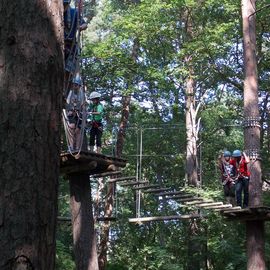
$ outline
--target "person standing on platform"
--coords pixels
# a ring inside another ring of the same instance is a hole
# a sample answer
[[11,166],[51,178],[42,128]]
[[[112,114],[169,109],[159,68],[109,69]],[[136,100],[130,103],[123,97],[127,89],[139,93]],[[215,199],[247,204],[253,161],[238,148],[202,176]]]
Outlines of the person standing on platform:
[[[233,158],[232,163],[235,168],[236,172],[236,186],[235,184],[236,192],[236,196],[237,206],[242,206],[240,207],[246,208],[248,207],[249,199],[249,181],[250,173],[248,169],[248,165],[247,165],[250,161],[248,156],[247,156],[244,151],[243,153],[239,150],[234,150],[232,156]],[[244,198],[242,203],[242,201],[242,191],[244,194]]]
[[103,130],[103,125],[102,120],[103,118],[104,108],[100,101],[101,94],[97,92],[92,92],[89,97],[91,102],[91,103],[88,110],[91,129],[90,130],[90,144],[89,142],[90,147],[90,151],[94,152],[94,147],[96,143],[96,151],[97,153],[101,153],[102,142],[101,141]]
[[221,173],[221,179],[223,187],[224,193],[225,198],[227,203],[229,203],[235,206],[235,182],[236,172],[235,168],[231,163],[231,152],[229,151],[224,151],[223,155],[220,158],[219,162],[219,166]]
[[80,150],[82,139],[81,133],[82,121],[82,117],[83,109],[85,105],[85,95],[83,90],[81,86],[82,86],[82,82],[80,77],[76,76],[73,80],[72,82],[71,89],[67,98],[66,108],[68,121],[68,125],[70,130],[69,143],[69,150],[72,151],[76,151]]

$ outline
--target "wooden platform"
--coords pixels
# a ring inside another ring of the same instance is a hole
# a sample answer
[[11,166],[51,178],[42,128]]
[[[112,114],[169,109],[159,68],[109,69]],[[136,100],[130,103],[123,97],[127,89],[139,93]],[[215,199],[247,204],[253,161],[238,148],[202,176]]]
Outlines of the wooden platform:
[[99,174],[112,171],[116,171],[117,168],[122,168],[126,166],[127,160],[123,159],[96,153],[88,151],[81,151],[79,154],[75,152],[72,153],[66,152],[61,153],[60,158],[60,173],[65,175],[69,174],[78,173],[86,173],[90,175]]
[[223,211],[220,211],[220,213],[228,220],[232,220],[230,221],[237,220],[243,221],[254,220],[262,220],[269,221],[270,219],[270,207],[267,207],[264,206],[260,207],[255,207],[240,209],[236,210],[238,209],[232,210],[234,209],[227,209]]

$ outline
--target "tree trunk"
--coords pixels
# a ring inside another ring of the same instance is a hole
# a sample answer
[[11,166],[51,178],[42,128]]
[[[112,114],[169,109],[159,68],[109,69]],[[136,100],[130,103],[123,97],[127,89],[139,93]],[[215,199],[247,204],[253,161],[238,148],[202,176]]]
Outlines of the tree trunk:
[[72,218],[73,238],[74,249],[75,257],[76,269],[81,270],[99,270],[98,265],[96,243],[96,236],[94,226],[94,222],[92,209],[91,194],[91,189],[89,181],[89,174],[83,174],[79,175],[77,174],[75,175],[69,175],[70,189],[70,201]]
[[198,186],[198,175],[197,148],[197,137],[196,118],[194,92],[194,80],[192,77],[192,73],[191,75],[187,80],[186,99],[186,133],[187,137],[186,160],[186,178],[189,185],[194,186]]
[[[258,94],[258,80],[257,71],[256,48],[256,32],[255,28],[256,24],[256,0],[242,0],[243,37],[244,59],[245,76],[244,85],[244,108],[245,126],[244,135],[246,152],[250,156],[252,165],[250,168],[251,175],[249,185],[249,206],[259,206],[262,201],[262,186],[261,163],[258,157],[260,149],[260,129],[258,125],[256,125],[259,121]],[[246,221],[247,239],[247,253],[248,259],[247,270],[266,270],[264,252],[264,221]]]
[[122,99],[122,114],[118,132],[117,136],[116,151],[116,155],[117,157],[121,157],[123,150],[124,143],[125,137],[126,134],[125,134],[128,122],[131,97],[132,96],[123,96]]
[[62,9],[62,2],[45,0],[27,1],[0,1],[0,93],[0,113],[1,117],[0,126],[0,187],[0,270],[35,269],[54,270],[55,260],[55,234],[57,210],[57,192],[59,172],[61,103],[63,84],[63,74]]

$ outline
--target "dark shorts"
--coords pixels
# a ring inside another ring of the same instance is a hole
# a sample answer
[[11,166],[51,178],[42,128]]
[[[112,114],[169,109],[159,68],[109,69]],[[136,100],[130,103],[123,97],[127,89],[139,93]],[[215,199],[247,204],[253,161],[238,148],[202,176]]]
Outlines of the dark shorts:
[[68,121],[70,124],[74,124],[77,126],[75,127],[81,128],[82,122],[82,115],[81,113],[71,112],[73,113],[68,113],[67,119],[68,117]]

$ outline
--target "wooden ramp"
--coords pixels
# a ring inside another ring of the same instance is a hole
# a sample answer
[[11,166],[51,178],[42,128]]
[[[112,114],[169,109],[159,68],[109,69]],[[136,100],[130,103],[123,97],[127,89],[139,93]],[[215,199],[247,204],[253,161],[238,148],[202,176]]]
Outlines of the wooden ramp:
[[80,173],[86,173],[90,175],[100,174],[105,173],[116,171],[116,168],[122,168],[126,166],[127,160],[123,159],[96,153],[88,151],[81,151],[80,153],[72,152],[74,153],[65,152],[61,153],[60,160],[60,173],[65,175],[69,174]]

